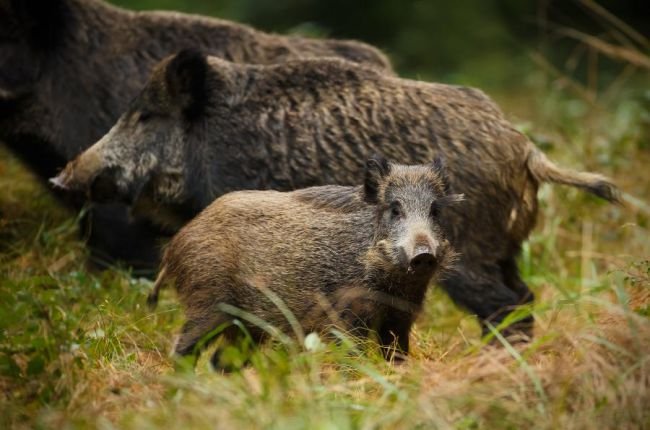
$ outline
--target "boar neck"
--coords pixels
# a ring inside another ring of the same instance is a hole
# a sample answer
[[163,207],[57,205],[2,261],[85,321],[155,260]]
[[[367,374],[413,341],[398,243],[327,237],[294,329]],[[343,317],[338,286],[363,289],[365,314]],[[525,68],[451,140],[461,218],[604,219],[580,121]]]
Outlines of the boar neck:
[[[382,266],[374,264],[370,266],[366,265],[366,281],[369,287],[374,290],[387,295],[389,297],[394,297],[400,299],[414,308],[410,310],[418,310],[423,301],[428,287],[432,281],[432,276],[419,276],[407,274],[403,269],[389,266]],[[369,252],[371,254],[372,248]]]

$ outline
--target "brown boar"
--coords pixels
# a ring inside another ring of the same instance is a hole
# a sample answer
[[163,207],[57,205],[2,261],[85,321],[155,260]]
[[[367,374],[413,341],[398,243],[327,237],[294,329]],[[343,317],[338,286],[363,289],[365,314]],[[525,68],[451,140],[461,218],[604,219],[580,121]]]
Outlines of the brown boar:
[[[439,155],[447,160],[451,186],[468,198],[463,207],[450,208],[440,221],[447,224],[452,245],[461,255],[457,269],[441,283],[454,301],[477,315],[481,321],[498,324],[511,309],[534,298],[519,276],[515,258],[535,223],[538,186],[547,181],[576,186],[611,201],[617,198],[617,188],[601,175],[575,172],[557,167],[505,119],[496,105],[478,89],[419,82],[382,75],[379,71],[334,59],[299,60],[271,66],[238,65],[192,51],[185,51],[158,64],[146,86],[108,134],[72,162],[53,181],[57,185],[74,189],[92,187],[94,192],[128,200],[138,207],[154,206],[147,211],[152,218],[167,212],[181,223],[208,205],[214,198],[232,190],[268,188],[286,190],[321,184],[356,184],[365,158],[376,152],[404,164],[424,163]],[[531,328],[529,318],[519,327]]]
[[[453,260],[453,252],[438,221],[438,217],[462,197],[450,192],[440,159],[429,165],[407,166],[392,164],[381,158],[368,160],[364,185],[355,187],[335,186],[313,187],[291,192],[263,191],[239,191],[220,197],[180,231],[167,246],[163,257],[161,273],[149,298],[150,304],[156,304],[161,285],[173,279],[187,318],[174,351],[181,356],[196,354],[216,329],[227,327],[220,333],[231,342],[241,333],[236,325],[228,325],[235,317],[226,310],[234,308],[252,316],[244,324],[252,339],[258,342],[266,337],[265,324],[288,335],[294,330],[304,333],[322,332],[331,324],[360,335],[373,330],[387,359],[391,356],[391,347],[394,343],[401,354],[408,354],[410,328],[419,312],[431,278],[449,268]],[[215,367],[220,367],[218,350],[211,360]],[[293,327],[287,309],[299,324],[299,328]]]
[[[359,42],[315,39],[263,33],[247,26],[218,19],[171,12],[134,12],[115,7],[97,0],[0,0],[0,141],[6,145],[43,179],[51,177],[71,159],[105,134],[144,84],[152,66],[165,57],[187,47],[195,47],[230,61],[265,64],[312,56],[335,56],[373,65],[390,73],[390,63],[378,49]],[[89,245],[95,250],[101,250],[101,258],[119,258],[131,263],[148,263],[154,267],[157,254],[153,245],[158,234],[143,222],[130,223],[124,205],[102,205],[92,209],[88,221]],[[64,200],[77,209],[86,202],[83,194]]]

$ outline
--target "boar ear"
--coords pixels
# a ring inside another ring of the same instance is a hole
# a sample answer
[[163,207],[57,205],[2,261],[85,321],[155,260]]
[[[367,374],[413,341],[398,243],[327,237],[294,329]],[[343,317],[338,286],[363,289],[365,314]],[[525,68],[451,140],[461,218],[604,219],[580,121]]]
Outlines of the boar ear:
[[465,195],[463,194],[452,193],[445,196],[440,199],[441,202],[445,205],[452,205],[461,202],[465,201]]
[[446,195],[452,193],[449,174],[447,168],[446,161],[442,155],[436,155],[431,164],[431,167],[436,174],[441,180],[443,189]]
[[378,203],[378,194],[379,186],[383,178],[389,174],[391,168],[389,162],[383,157],[376,155],[369,159],[366,163],[364,190],[364,200],[369,203],[374,204]]
[[165,76],[170,94],[173,99],[177,101],[188,119],[194,119],[200,116],[207,102],[206,83],[208,68],[207,58],[204,54],[196,50],[191,49],[187,49],[180,52],[171,60],[166,69]]
[[443,156],[441,155],[436,155],[431,163],[431,166],[434,171],[438,173],[444,171],[446,168],[446,162]]

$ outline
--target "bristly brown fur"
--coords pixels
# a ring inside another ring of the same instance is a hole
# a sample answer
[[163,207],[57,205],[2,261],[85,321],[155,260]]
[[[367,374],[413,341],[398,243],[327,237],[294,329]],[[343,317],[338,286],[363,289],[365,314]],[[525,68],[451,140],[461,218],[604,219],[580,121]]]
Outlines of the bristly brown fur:
[[[123,116],[120,124],[104,137],[101,144],[106,160],[106,179],[116,184],[119,190],[108,198],[137,199],[132,189],[140,190],[146,182],[149,199],[165,204],[185,206],[192,216],[222,194],[243,189],[289,190],[315,185],[334,184],[349,185],[358,183],[363,175],[364,161],[375,152],[402,163],[434,163],[436,157],[444,157],[449,189],[464,196],[464,202],[451,208],[442,216],[454,248],[460,253],[456,269],[441,284],[456,302],[490,324],[498,324],[513,307],[532,301],[534,296],[519,276],[515,258],[535,223],[537,212],[537,191],[541,182],[554,179],[608,196],[600,181],[592,181],[596,176],[561,170],[550,162],[534,164],[537,148],[508,122],[492,100],[476,89],[395,78],[373,69],[338,59],[313,58],[272,65],[242,65],[209,56],[206,83],[209,101],[200,120],[190,123],[179,116],[178,103],[166,88],[163,79],[173,56],[157,64],[145,89]],[[160,118],[147,126],[137,121],[141,111],[160,111]],[[529,332],[533,320],[527,320],[524,329]],[[382,191],[367,181],[368,190]],[[155,219],[159,211],[145,214]]]
[[[268,297],[276,295],[301,325],[304,332],[321,331],[332,325],[342,324],[344,330],[377,330],[383,348],[389,348],[395,339],[402,353],[408,353],[408,332],[420,309],[431,278],[449,270],[455,255],[438,223],[429,213],[430,203],[445,197],[442,175],[432,167],[408,167],[395,165],[383,171],[376,181],[382,191],[374,204],[367,204],[362,187],[322,186],[285,193],[270,191],[246,191],[230,193],[218,199],[181,230],[166,247],[159,277],[149,298],[149,305],[155,305],[161,287],[169,280],[173,280],[188,319],[181,333],[176,352],[183,355],[196,353],[197,341],[233,317],[224,311],[223,305],[235,306],[288,334],[292,329],[290,322],[280,308]],[[435,245],[436,268],[420,274],[408,272],[397,255],[412,244],[423,240],[423,235],[431,236]],[[397,220],[385,214],[389,201],[402,200],[405,218]],[[244,323],[255,340],[262,340],[266,335],[256,324]],[[394,223],[405,223],[395,230],[385,230]],[[234,333],[228,332],[225,337],[232,341]]]
[[[337,57],[370,65],[392,74],[388,58],[374,47],[355,41],[317,39],[264,33],[245,25],[218,19],[172,12],[135,12],[122,9],[100,0],[5,0],[0,15],[0,41],[2,48],[0,60],[0,139],[44,181],[53,176],[69,161],[107,132],[144,85],[153,66],[167,56],[188,48],[199,49],[211,55],[242,63],[265,64],[316,56]],[[99,261],[116,259],[139,268],[143,266],[151,270],[157,265],[158,243],[164,233],[144,220],[133,221],[123,205],[93,205],[84,228],[88,243]],[[200,86],[193,89],[193,103],[187,108],[188,119],[198,116],[203,106]],[[79,209],[87,202],[82,193],[74,195],[54,190],[64,203]]]

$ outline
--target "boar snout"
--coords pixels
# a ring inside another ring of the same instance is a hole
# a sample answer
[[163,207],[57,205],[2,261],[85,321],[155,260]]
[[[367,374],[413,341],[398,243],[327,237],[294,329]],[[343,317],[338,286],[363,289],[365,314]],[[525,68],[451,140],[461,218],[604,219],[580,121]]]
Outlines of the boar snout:
[[72,189],[69,185],[71,181],[67,172],[63,169],[56,177],[49,178],[49,182],[54,188],[58,188],[66,190]]
[[419,247],[416,251],[415,256],[411,260],[408,267],[417,272],[425,270],[433,270],[435,266],[436,260],[435,256],[432,250],[428,247]]
[[90,148],[75,159],[67,164],[65,168],[55,177],[51,178],[49,181],[53,186],[67,190],[83,190],[88,189],[96,177],[104,170],[103,159],[97,151]]
[[428,238],[421,237],[416,240],[415,244],[410,250],[408,249],[402,248],[401,254],[402,254],[406,263],[408,274],[422,274],[424,275],[433,272],[437,265],[437,247],[434,241]]

